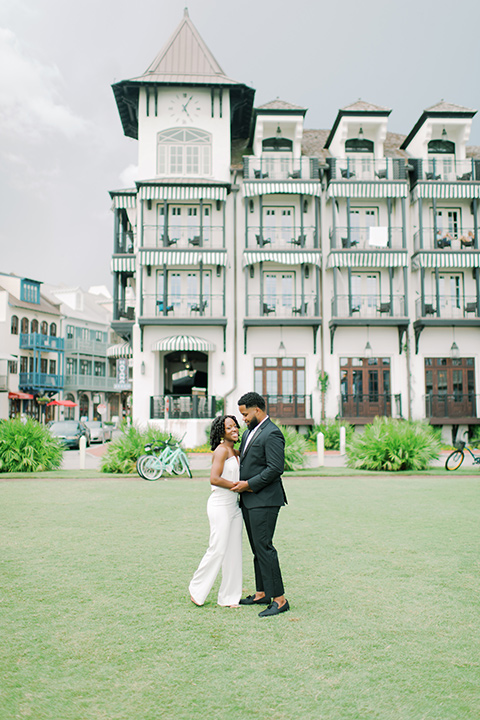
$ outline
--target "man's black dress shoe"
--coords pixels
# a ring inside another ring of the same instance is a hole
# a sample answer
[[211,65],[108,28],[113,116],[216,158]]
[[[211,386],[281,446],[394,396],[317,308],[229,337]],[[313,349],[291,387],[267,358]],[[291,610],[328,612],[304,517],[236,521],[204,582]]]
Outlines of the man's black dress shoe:
[[240,605],[245,605],[262,604],[269,605],[270,603],[270,599],[266,597],[263,597],[259,599],[255,600],[255,595],[253,594],[239,600]]
[[264,617],[276,615],[290,610],[288,601],[286,601],[284,605],[280,607],[276,601],[273,601],[266,609],[259,613],[259,617]]

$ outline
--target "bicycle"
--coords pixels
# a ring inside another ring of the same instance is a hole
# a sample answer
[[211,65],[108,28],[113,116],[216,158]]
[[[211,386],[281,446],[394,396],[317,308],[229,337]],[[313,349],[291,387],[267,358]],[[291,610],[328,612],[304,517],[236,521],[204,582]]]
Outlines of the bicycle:
[[448,456],[445,462],[445,468],[449,471],[453,471],[459,468],[464,460],[465,454],[465,449],[469,452],[473,460],[473,464],[480,464],[480,455],[475,455],[465,441],[459,441],[456,445],[456,449]]
[[151,444],[144,446],[148,454],[152,449],[155,454],[161,450],[159,455],[146,454],[141,456],[137,461],[137,471],[142,478],[149,480],[156,480],[160,478],[165,470],[173,474],[181,474],[185,473],[192,479],[192,474],[189,466],[188,459],[186,455],[180,446],[181,441],[175,441],[175,444],[171,444],[172,436],[170,435],[167,441],[160,441],[160,445],[154,446],[153,449]]

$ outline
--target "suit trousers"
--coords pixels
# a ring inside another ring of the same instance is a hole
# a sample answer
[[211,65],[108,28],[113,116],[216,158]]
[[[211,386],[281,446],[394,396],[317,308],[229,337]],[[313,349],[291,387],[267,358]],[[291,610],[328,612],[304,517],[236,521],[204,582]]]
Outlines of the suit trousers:
[[218,593],[218,604],[224,606],[238,604],[242,591],[242,515],[237,500],[237,495],[226,489],[220,488],[211,492],[207,505],[207,512],[210,524],[210,533],[209,546],[196,571],[189,585],[189,591],[191,595],[198,604],[203,604],[213,585],[221,568],[222,580]]
[[280,507],[276,506],[248,508],[242,505],[242,511],[248,538],[254,557],[254,567],[256,588],[257,592],[264,592],[267,598],[279,597],[284,594],[284,587],[277,552],[273,544],[273,537]]

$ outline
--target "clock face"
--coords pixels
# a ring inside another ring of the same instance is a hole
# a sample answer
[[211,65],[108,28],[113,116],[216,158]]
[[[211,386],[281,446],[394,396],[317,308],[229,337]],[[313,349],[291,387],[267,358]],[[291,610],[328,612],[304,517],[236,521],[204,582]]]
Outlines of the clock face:
[[188,91],[186,92],[177,93],[171,100],[168,107],[168,111],[171,117],[179,124],[187,124],[192,121],[200,115],[201,108],[198,100],[193,93]]

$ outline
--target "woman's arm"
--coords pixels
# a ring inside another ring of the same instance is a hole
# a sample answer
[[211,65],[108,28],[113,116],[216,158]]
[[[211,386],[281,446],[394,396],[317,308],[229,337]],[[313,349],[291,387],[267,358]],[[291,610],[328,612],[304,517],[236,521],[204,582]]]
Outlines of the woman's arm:
[[233,483],[221,477],[224,467],[225,462],[228,457],[228,452],[226,447],[219,445],[215,450],[213,454],[211,474],[210,475],[210,483],[213,485],[229,489],[233,488]]

